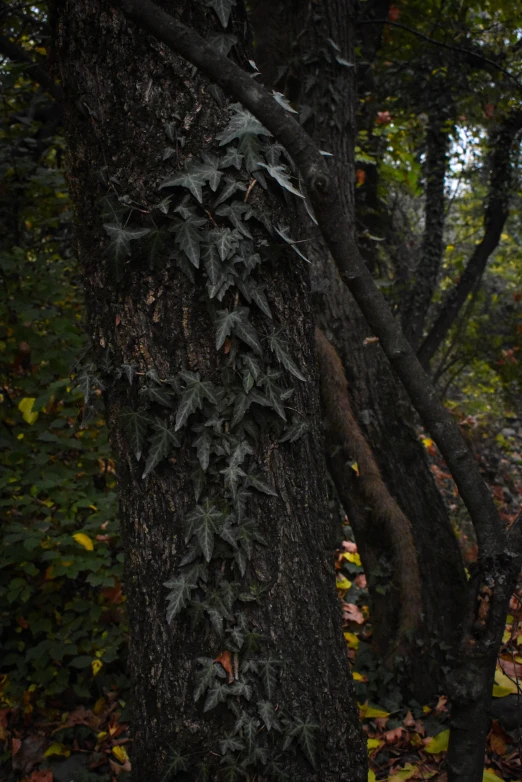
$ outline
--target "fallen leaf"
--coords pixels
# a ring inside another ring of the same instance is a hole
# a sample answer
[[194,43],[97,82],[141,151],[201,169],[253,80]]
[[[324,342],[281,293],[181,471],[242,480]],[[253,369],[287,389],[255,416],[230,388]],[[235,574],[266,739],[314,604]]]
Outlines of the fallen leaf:
[[214,659],[214,662],[221,664],[221,665],[227,674],[227,680],[229,684],[234,681],[234,677],[232,659],[232,653],[228,650],[224,650],[219,656]]
[[87,550],[92,551],[94,550],[94,545],[90,537],[84,533],[76,533],[72,536],[73,539]]
[[404,720],[403,719],[403,724],[407,727],[414,727],[415,725],[415,720],[410,710],[408,712]]
[[384,733],[383,736],[387,743],[393,743],[401,739],[406,732],[402,726],[398,727],[390,730]]
[[363,615],[359,608],[354,604],[346,603],[342,603],[343,615],[343,619],[346,621],[352,621],[358,624],[363,624],[365,620]]
[[41,770],[33,771],[30,778],[31,782],[53,782],[53,773],[51,769],[45,769]]
[[51,744],[44,753],[44,757],[50,757],[56,755],[60,756],[69,757],[72,751],[62,743],[56,742]]
[[447,750],[449,741],[449,730],[445,730],[440,733],[436,736],[428,740],[427,744],[425,746],[425,751],[431,754],[437,754],[443,751]]

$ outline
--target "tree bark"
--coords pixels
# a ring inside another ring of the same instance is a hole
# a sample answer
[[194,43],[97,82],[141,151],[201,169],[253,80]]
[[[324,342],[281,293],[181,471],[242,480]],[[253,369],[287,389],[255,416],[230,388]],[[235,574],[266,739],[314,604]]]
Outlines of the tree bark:
[[[170,190],[172,203],[155,207],[165,194],[157,189],[167,175],[187,171],[187,160],[223,154],[215,137],[230,118],[222,99],[193,68],[100,0],[59,0],[55,6],[56,42],[65,96],[65,120],[70,159],[69,182],[76,212],[79,252],[84,274],[96,377],[100,378],[118,471],[122,538],[126,557],[126,589],[130,628],[130,669],[133,685],[133,779],[157,782],[178,772],[176,779],[232,779],[245,774],[320,782],[361,782],[367,778],[366,748],[361,735],[336,596],[325,489],[309,291],[304,266],[250,220],[236,241],[244,244],[247,230],[263,260],[256,273],[273,317],[269,320],[262,306],[248,321],[260,333],[262,348],[256,347],[263,385],[248,409],[248,425],[235,422],[237,400],[244,388],[237,379],[246,346],[257,345],[251,330],[233,331],[216,351],[215,325],[224,307],[238,317],[245,293],[233,287],[218,304],[208,298],[202,269],[194,271],[194,283],[187,276],[188,262],[170,232],[154,258],[140,231],[180,227],[173,207],[188,208],[177,185]],[[207,499],[219,517],[227,512],[238,538],[231,538],[223,522],[217,560],[200,539],[195,560],[207,579],[189,587],[191,602],[168,623],[166,580],[185,579],[189,514]],[[120,414],[128,408],[155,419],[156,432],[167,430],[180,442],[150,471],[153,441],[148,452],[145,479]],[[198,373],[219,411],[207,399],[176,435],[173,431],[181,410],[164,391],[170,383],[175,392],[181,380],[189,384],[187,372]],[[162,3],[162,7],[208,36],[222,33],[213,10],[195,2]],[[132,256],[124,245],[122,276],[116,281],[111,271],[104,226],[126,209],[123,232],[132,246]],[[195,196],[189,206],[204,224],[195,227],[199,231],[226,230],[226,215],[219,216],[215,196],[206,185],[202,207]],[[251,208],[284,218],[285,206],[278,196],[267,197],[258,185],[247,194]],[[231,22],[243,65],[251,54],[241,8]],[[270,374],[280,370],[279,414],[264,410]],[[208,476],[192,441],[206,431],[212,435]],[[294,424],[305,424],[298,439],[281,420],[289,391]],[[223,166],[227,177],[241,186],[252,184],[245,171]],[[203,668],[213,681],[202,699],[194,700]],[[100,200],[113,195],[114,216],[102,219]],[[275,333],[283,333],[288,353],[280,354],[272,347]],[[228,457],[242,435],[239,473]],[[204,484],[202,498],[195,500],[194,474]],[[223,702],[207,709],[212,689]],[[256,536],[244,547],[243,542],[253,528]],[[238,480],[246,508],[238,501]]]
[[445,192],[445,180],[449,142],[449,133],[446,126],[447,120],[439,99],[432,108],[427,129],[424,171],[425,183],[425,222],[419,262],[415,270],[413,285],[408,305],[403,315],[403,331],[414,348],[418,346],[423,333],[433,295],[436,289],[444,252]]
[[[458,544],[444,503],[434,482],[424,450],[412,425],[414,412],[379,345],[364,346],[373,333],[340,277],[318,232],[313,233],[313,244],[305,247],[310,260],[316,319],[335,346],[344,364],[351,392],[353,411],[372,449],[388,488],[412,524],[421,578],[422,619],[416,636],[402,650],[412,688],[419,698],[431,696],[444,681],[443,667],[447,665],[459,642],[466,590],[466,581]],[[325,63],[320,53],[332,48],[325,42],[330,37],[340,49],[334,55],[353,63],[353,11],[348,3],[329,0],[300,39],[303,50],[308,53],[300,84],[313,85],[301,98],[301,104],[309,104],[312,110],[306,127],[320,148],[332,153],[340,171],[338,197],[350,214],[354,214],[354,184],[355,93],[354,70],[338,64],[332,55],[330,63]],[[388,657],[396,645],[401,604],[395,575],[382,595],[382,582],[371,576],[379,563],[393,570],[390,533],[374,508],[357,496],[357,481],[341,452],[331,456],[330,466],[339,494],[351,521],[368,576],[375,648],[384,657]],[[336,94],[343,97],[332,104]],[[353,224],[345,229],[353,232]]]

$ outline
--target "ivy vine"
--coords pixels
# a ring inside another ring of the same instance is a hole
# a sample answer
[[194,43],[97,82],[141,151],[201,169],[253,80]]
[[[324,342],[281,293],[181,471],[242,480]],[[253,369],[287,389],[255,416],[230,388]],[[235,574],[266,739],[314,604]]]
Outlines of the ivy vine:
[[[249,502],[256,493],[278,496],[255,459],[256,443],[262,428],[269,425],[280,443],[294,442],[307,433],[308,423],[294,415],[289,421],[288,401],[295,390],[291,383],[307,381],[292,357],[282,329],[276,325],[258,269],[272,257],[274,242],[302,254],[285,225],[276,225],[271,214],[249,203],[248,195],[254,182],[266,189],[268,179],[293,196],[302,197],[281,146],[272,142],[269,132],[239,104],[231,105],[229,121],[217,138],[221,149],[212,154],[204,152],[167,176],[158,189],[168,194],[149,211],[150,223],[147,227],[131,225],[136,207],[114,179],[107,182],[110,191],[101,204],[111,273],[119,280],[132,260],[133,244],[146,242],[148,261],[152,268],[166,253],[192,282],[203,279],[221,365],[211,380],[184,369],[171,377],[160,377],[153,366],[115,365],[108,349],[101,362],[85,364],[78,377],[88,410],[110,383],[123,382],[130,384],[134,403],[121,412],[124,431],[135,458],[142,466],[144,480],[182,447],[190,446],[195,503],[184,519],[184,549],[180,558],[178,541],[172,551],[178,560],[174,574],[166,583],[168,623],[186,612],[195,621],[207,622],[219,640],[221,653],[215,658],[199,657],[194,683],[194,699],[206,713],[224,704],[236,717],[231,733],[217,741],[218,765],[225,781],[231,782],[255,771],[268,779],[287,780],[281,755],[291,747],[299,748],[314,767],[317,724],[281,709],[276,694],[283,661],[270,656],[263,634],[249,618],[244,605],[261,599],[268,586],[256,582],[250,564],[257,546],[267,545],[254,519],[249,516]],[[174,751],[169,756],[165,780],[197,768],[200,780],[209,778],[210,768]],[[164,127],[167,143],[161,157],[167,166],[184,142],[178,117]],[[233,4],[231,0],[211,0],[210,4],[225,27]],[[234,42],[220,40],[234,36],[214,36],[221,48]]]

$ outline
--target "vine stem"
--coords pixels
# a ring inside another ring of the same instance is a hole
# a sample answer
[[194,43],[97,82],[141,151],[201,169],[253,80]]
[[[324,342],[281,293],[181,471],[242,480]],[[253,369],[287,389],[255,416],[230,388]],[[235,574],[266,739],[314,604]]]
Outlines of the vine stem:
[[497,559],[506,555],[510,558],[522,556],[522,525],[516,524],[506,531],[487,486],[481,476],[477,465],[462,438],[458,426],[440,401],[432,384],[404,335],[399,324],[364,263],[350,232],[343,229],[350,223],[351,216],[337,197],[338,190],[335,163],[325,158],[298,122],[273,98],[272,94],[229,59],[222,55],[196,32],[165,12],[150,0],[114,0],[114,4],[129,18],[187,60],[247,108],[274,136],[288,151],[301,173],[311,200],[319,227],[342,279],[351,292],[409,395],[412,402],[446,461],[469,513],[476,533],[481,559]]

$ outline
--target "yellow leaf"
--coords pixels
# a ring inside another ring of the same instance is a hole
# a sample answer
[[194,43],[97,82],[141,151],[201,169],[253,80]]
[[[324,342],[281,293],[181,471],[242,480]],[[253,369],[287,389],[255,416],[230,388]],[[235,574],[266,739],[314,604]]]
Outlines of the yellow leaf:
[[93,675],[94,676],[96,676],[99,672],[103,666],[103,664],[101,660],[97,659],[91,661],[91,667]]
[[102,731],[97,734],[97,738],[100,742],[107,737],[108,733],[107,731]]
[[368,774],[368,782],[376,782],[376,777],[374,772],[372,771],[374,770],[369,769]]
[[357,636],[353,633],[345,632],[344,637],[347,643],[348,649],[357,649],[359,645],[359,640]]
[[112,748],[112,752],[118,760],[122,764],[129,760],[129,758],[124,746],[119,745]]
[[510,640],[511,636],[511,631],[510,629],[506,629],[503,634],[502,641],[503,643],[507,643]]
[[98,699],[93,708],[93,713],[97,715],[101,714],[105,708],[106,704],[105,698],[103,696],[99,698]]
[[517,692],[517,684],[499,670],[495,671],[495,683],[493,687],[493,697],[505,697],[510,694]]
[[419,769],[411,763],[407,763],[403,768],[396,770],[394,774],[389,777],[387,782],[402,782],[405,780],[409,780],[415,773]]
[[434,441],[430,438],[423,438],[422,441],[423,445],[427,448],[429,448],[434,445]]
[[52,743],[44,753],[44,757],[49,757],[53,755],[63,756],[66,757],[70,757],[71,751],[61,743]]
[[389,712],[383,710],[365,703],[366,704],[358,704],[360,711],[360,717],[364,719],[377,718],[383,718],[389,716]]
[[354,461],[350,466],[352,466],[351,467],[357,475],[358,477],[360,473],[358,463]]
[[30,398],[26,397],[21,400],[18,405],[18,408],[22,414],[23,418],[29,425],[33,425],[37,421],[38,417],[38,413],[31,411],[37,398]]
[[497,775],[494,771],[493,769],[486,769],[483,773],[483,782],[498,782],[498,780],[502,778]]
[[93,551],[94,547],[93,543],[90,537],[83,533],[76,533],[73,535],[73,539],[87,550]]
[[364,677],[358,672],[357,671],[353,671],[352,674],[352,678],[356,681],[364,681]]
[[346,578],[344,577],[339,578],[336,581],[336,586],[338,590],[347,590],[351,588],[352,584],[353,583]]
[[345,559],[350,562],[359,566],[361,565],[361,562],[360,557],[358,553],[344,552],[341,556],[342,559]]
[[381,746],[382,742],[378,739],[374,738],[371,738],[367,739],[367,747],[369,751]]
[[433,754],[437,754],[443,751],[447,750],[449,741],[449,730],[443,731],[433,738],[431,740],[425,747],[425,751]]
[[432,710],[429,706],[425,705],[421,707],[424,714],[429,714]]

